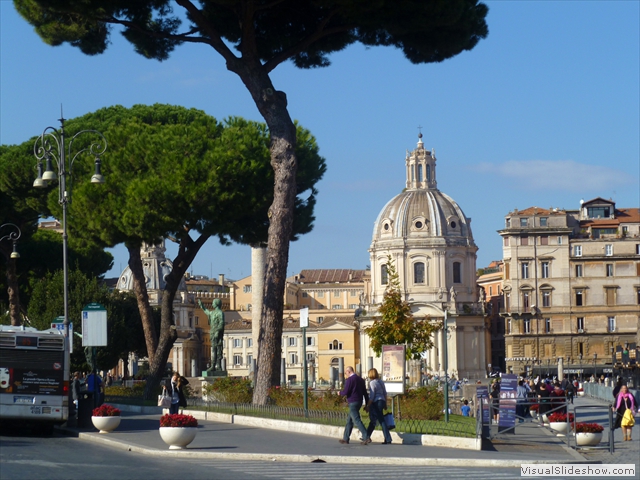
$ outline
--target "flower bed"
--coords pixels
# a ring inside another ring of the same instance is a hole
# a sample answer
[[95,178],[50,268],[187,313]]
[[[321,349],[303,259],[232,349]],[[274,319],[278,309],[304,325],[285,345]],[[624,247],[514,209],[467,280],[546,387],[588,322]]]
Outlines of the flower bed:
[[174,414],[164,414],[160,419],[160,427],[197,427],[198,425],[197,419],[190,415]]
[[93,409],[92,415],[96,417],[100,417],[121,416],[121,410],[112,406],[107,404],[104,404],[99,407]]

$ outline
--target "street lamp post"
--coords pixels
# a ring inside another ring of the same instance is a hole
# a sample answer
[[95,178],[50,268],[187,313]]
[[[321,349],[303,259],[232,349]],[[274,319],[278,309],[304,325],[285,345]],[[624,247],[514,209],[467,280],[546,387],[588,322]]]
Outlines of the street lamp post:
[[444,418],[446,423],[450,422],[449,421],[449,397],[448,366],[448,345],[447,347],[448,339],[448,327],[447,323],[448,315],[448,311],[446,307],[444,308],[443,329],[443,362],[445,382],[444,387]]
[[594,379],[597,380],[596,363],[597,357],[597,353],[594,353],[593,357],[594,371]]
[[[62,207],[63,217],[63,271],[64,293],[64,334],[67,342],[71,341],[69,337],[68,290],[67,231],[67,214],[68,206],[71,202],[71,184],[67,190],[67,176],[71,176],[75,160],[84,152],[94,156],[95,172],[91,179],[91,183],[98,184],[104,183],[104,178],[101,173],[101,156],[107,148],[107,141],[103,134],[95,130],[83,130],[72,136],[67,146],[65,142],[64,119],[61,111],[60,126],[59,130],[51,126],[46,128],[34,144],[34,154],[37,160],[38,175],[32,186],[39,188],[46,188],[49,182],[58,178],[59,202]],[[88,147],[82,148],[72,156],[72,149],[74,141],[83,134],[93,134],[98,137],[98,141],[93,141]],[[54,162],[57,169],[57,175],[53,169]]]
[[583,382],[582,367],[582,362],[583,354],[581,353],[578,355],[579,359],[579,366],[580,366],[579,370],[579,374],[580,382]]
[[21,231],[19,227],[12,223],[6,223],[0,226],[0,236],[3,229],[9,229],[10,232],[0,237],[0,243],[6,240],[12,243],[12,249],[10,254],[2,249],[0,251],[6,256],[7,266],[6,274],[9,299],[9,308],[12,327],[21,325],[20,316],[20,306],[18,285],[15,262],[20,256],[17,250],[17,241],[21,235]]

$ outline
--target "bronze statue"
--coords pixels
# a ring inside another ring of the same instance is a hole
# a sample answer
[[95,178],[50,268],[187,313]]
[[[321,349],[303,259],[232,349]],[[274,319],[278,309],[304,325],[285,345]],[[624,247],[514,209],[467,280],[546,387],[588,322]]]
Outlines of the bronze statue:
[[213,372],[218,371],[222,371],[223,343],[224,337],[224,314],[221,308],[222,302],[220,298],[213,299],[212,310],[207,310],[198,298],[198,303],[200,307],[208,317],[210,326],[211,354],[211,367],[208,371]]

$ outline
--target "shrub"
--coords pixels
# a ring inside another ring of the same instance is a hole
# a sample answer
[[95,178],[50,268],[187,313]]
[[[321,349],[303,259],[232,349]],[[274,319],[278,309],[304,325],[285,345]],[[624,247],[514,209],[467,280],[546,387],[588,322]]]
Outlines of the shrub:
[[231,403],[252,403],[253,391],[250,380],[237,377],[223,377],[217,379],[211,384],[206,385],[203,389],[203,394],[215,401]]
[[190,415],[174,414],[164,414],[160,419],[160,427],[197,427],[198,425],[197,419]]
[[429,420],[440,420],[444,407],[444,393],[438,390],[437,386],[430,386],[428,387],[421,387],[417,389],[408,391],[405,395],[400,396],[400,415],[402,419]]
[[101,417],[112,416],[120,416],[122,411],[108,404],[104,404],[99,407],[93,409],[92,415]]
[[576,424],[575,429],[575,433],[599,433],[605,430],[603,426],[596,423],[586,423],[582,422]]

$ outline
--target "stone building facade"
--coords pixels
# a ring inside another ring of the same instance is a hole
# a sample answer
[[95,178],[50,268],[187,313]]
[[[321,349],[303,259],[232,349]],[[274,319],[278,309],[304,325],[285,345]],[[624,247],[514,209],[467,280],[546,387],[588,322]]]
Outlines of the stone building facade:
[[614,201],[597,198],[581,204],[579,210],[545,209],[534,207],[510,212],[505,218],[505,228],[499,231],[503,243],[504,278],[502,315],[506,318],[506,365],[509,370],[542,374],[557,372],[559,362],[569,374],[605,374],[611,372],[612,353],[615,346],[638,342],[638,330],[640,319],[640,208],[616,208]]

